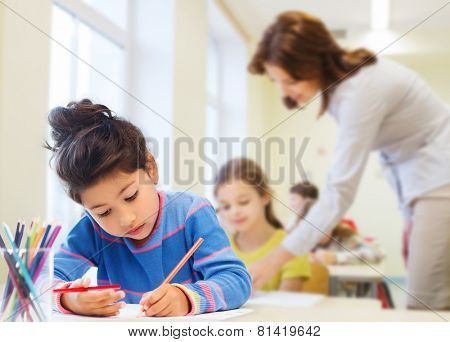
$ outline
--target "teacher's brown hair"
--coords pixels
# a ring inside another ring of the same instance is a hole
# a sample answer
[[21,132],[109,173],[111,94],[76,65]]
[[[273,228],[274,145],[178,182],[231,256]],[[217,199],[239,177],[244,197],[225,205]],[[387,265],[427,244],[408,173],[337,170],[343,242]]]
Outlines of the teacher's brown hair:
[[[251,74],[266,74],[266,65],[269,64],[278,66],[288,73],[295,80],[316,80],[322,94],[322,104],[320,115],[326,111],[329,103],[329,97],[335,85],[362,67],[376,62],[375,54],[363,48],[352,50],[346,50],[339,46],[331,33],[321,20],[304,12],[296,11],[289,11],[279,15],[274,23],[267,28],[248,67]],[[291,109],[297,107],[297,102],[286,95],[283,100],[286,106]]]

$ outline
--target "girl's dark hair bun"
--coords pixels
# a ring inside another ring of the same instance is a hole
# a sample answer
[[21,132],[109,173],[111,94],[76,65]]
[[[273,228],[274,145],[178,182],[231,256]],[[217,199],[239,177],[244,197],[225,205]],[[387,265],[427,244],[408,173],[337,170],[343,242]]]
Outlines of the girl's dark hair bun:
[[[108,175],[118,171],[128,173],[132,173],[139,169],[149,172],[151,166],[157,176],[157,166],[147,147],[145,138],[140,129],[125,119],[118,116],[113,116],[111,111],[107,106],[92,103],[88,98],[78,102],[71,102],[65,107],[58,107],[50,111],[48,120],[51,127],[51,135],[55,145],[50,146],[48,142],[43,146],[53,152],[49,164],[54,160],[56,173],[63,182],[70,197],[81,205],[81,193],[90,186]],[[157,181],[157,177],[153,181]]]
[[110,109],[104,105],[92,103],[90,99],[84,99],[78,102],[71,102],[65,107],[57,107],[50,111],[48,118],[51,129],[51,135],[55,145],[52,147],[47,143],[45,147],[55,151],[71,136],[75,136],[79,132],[86,129],[95,128],[106,123],[114,118]]

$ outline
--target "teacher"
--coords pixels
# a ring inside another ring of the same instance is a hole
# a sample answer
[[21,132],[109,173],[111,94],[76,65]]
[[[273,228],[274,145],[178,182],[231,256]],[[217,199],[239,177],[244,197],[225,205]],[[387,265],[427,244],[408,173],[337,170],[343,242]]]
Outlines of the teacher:
[[320,20],[303,12],[284,12],[275,21],[265,32],[249,65],[249,71],[254,74],[267,74],[279,88],[285,105],[290,109],[302,107],[320,93],[322,104],[319,116],[327,111],[335,118],[339,126],[337,144],[325,189],[321,197],[308,214],[285,240],[281,246],[264,259],[250,267],[255,289],[261,287],[275,272],[296,255],[302,255],[312,250],[325,234],[329,233],[338,223],[352,204],[369,154],[373,149],[378,151],[388,179],[397,194],[399,203],[412,230],[405,240],[408,252],[407,267],[407,304],[408,308],[450,309],[450,107],[437,97],[426,83],[412,71],[395,62],[380,58],[366,49],[346,50],[340,47]]

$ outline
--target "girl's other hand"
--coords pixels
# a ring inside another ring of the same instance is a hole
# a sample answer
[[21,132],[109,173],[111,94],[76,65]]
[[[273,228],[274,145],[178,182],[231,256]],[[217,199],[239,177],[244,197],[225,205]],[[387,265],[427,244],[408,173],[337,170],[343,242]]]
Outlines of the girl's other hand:
[[[111,289],[106,289],[108,290],[65,293],[61,295],[61,304],[64,308],[77,314],[91,316],[114,316],[119,314],[119,310],[126,306],[125,302],[117,302],[125,297],[125,293],[122,291],[115,291]],[[69,287],[70,288],[83,286],[84,287],[89,287],[90,281],[89,277],[84,279],[79,279],[73,282]]]

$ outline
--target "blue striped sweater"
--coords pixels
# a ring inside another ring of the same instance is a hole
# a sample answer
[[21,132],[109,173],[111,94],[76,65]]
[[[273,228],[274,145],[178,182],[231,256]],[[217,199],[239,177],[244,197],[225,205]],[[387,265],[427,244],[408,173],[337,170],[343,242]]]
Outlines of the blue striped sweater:
[[[199,237],[204,238],[204,242],[173,279],[171,283],[182,289],[191,302],[191,314],[197,314],[237,308],[246,302],[251,292],[251,278],[243,263],[236,257],[230,246],[229,240],[219,224],[214,209],[206,199],[191,193],[159,192],[160,204],[158,219],[149,239],[145,244],[138,246],[129,239],[110,235],[100,227],[90,215],[86,214],[71,230],[66,241],[55,254],[54,271],[57,282],[69,282],[82,277],[90,267],[98,267],[97,279],[99,285],[110,283],[119,283],[126,295],[124,302],[129,303],[138,303],[144,293],[157,288]],[[59,310],[65,311],[58,305]]]

